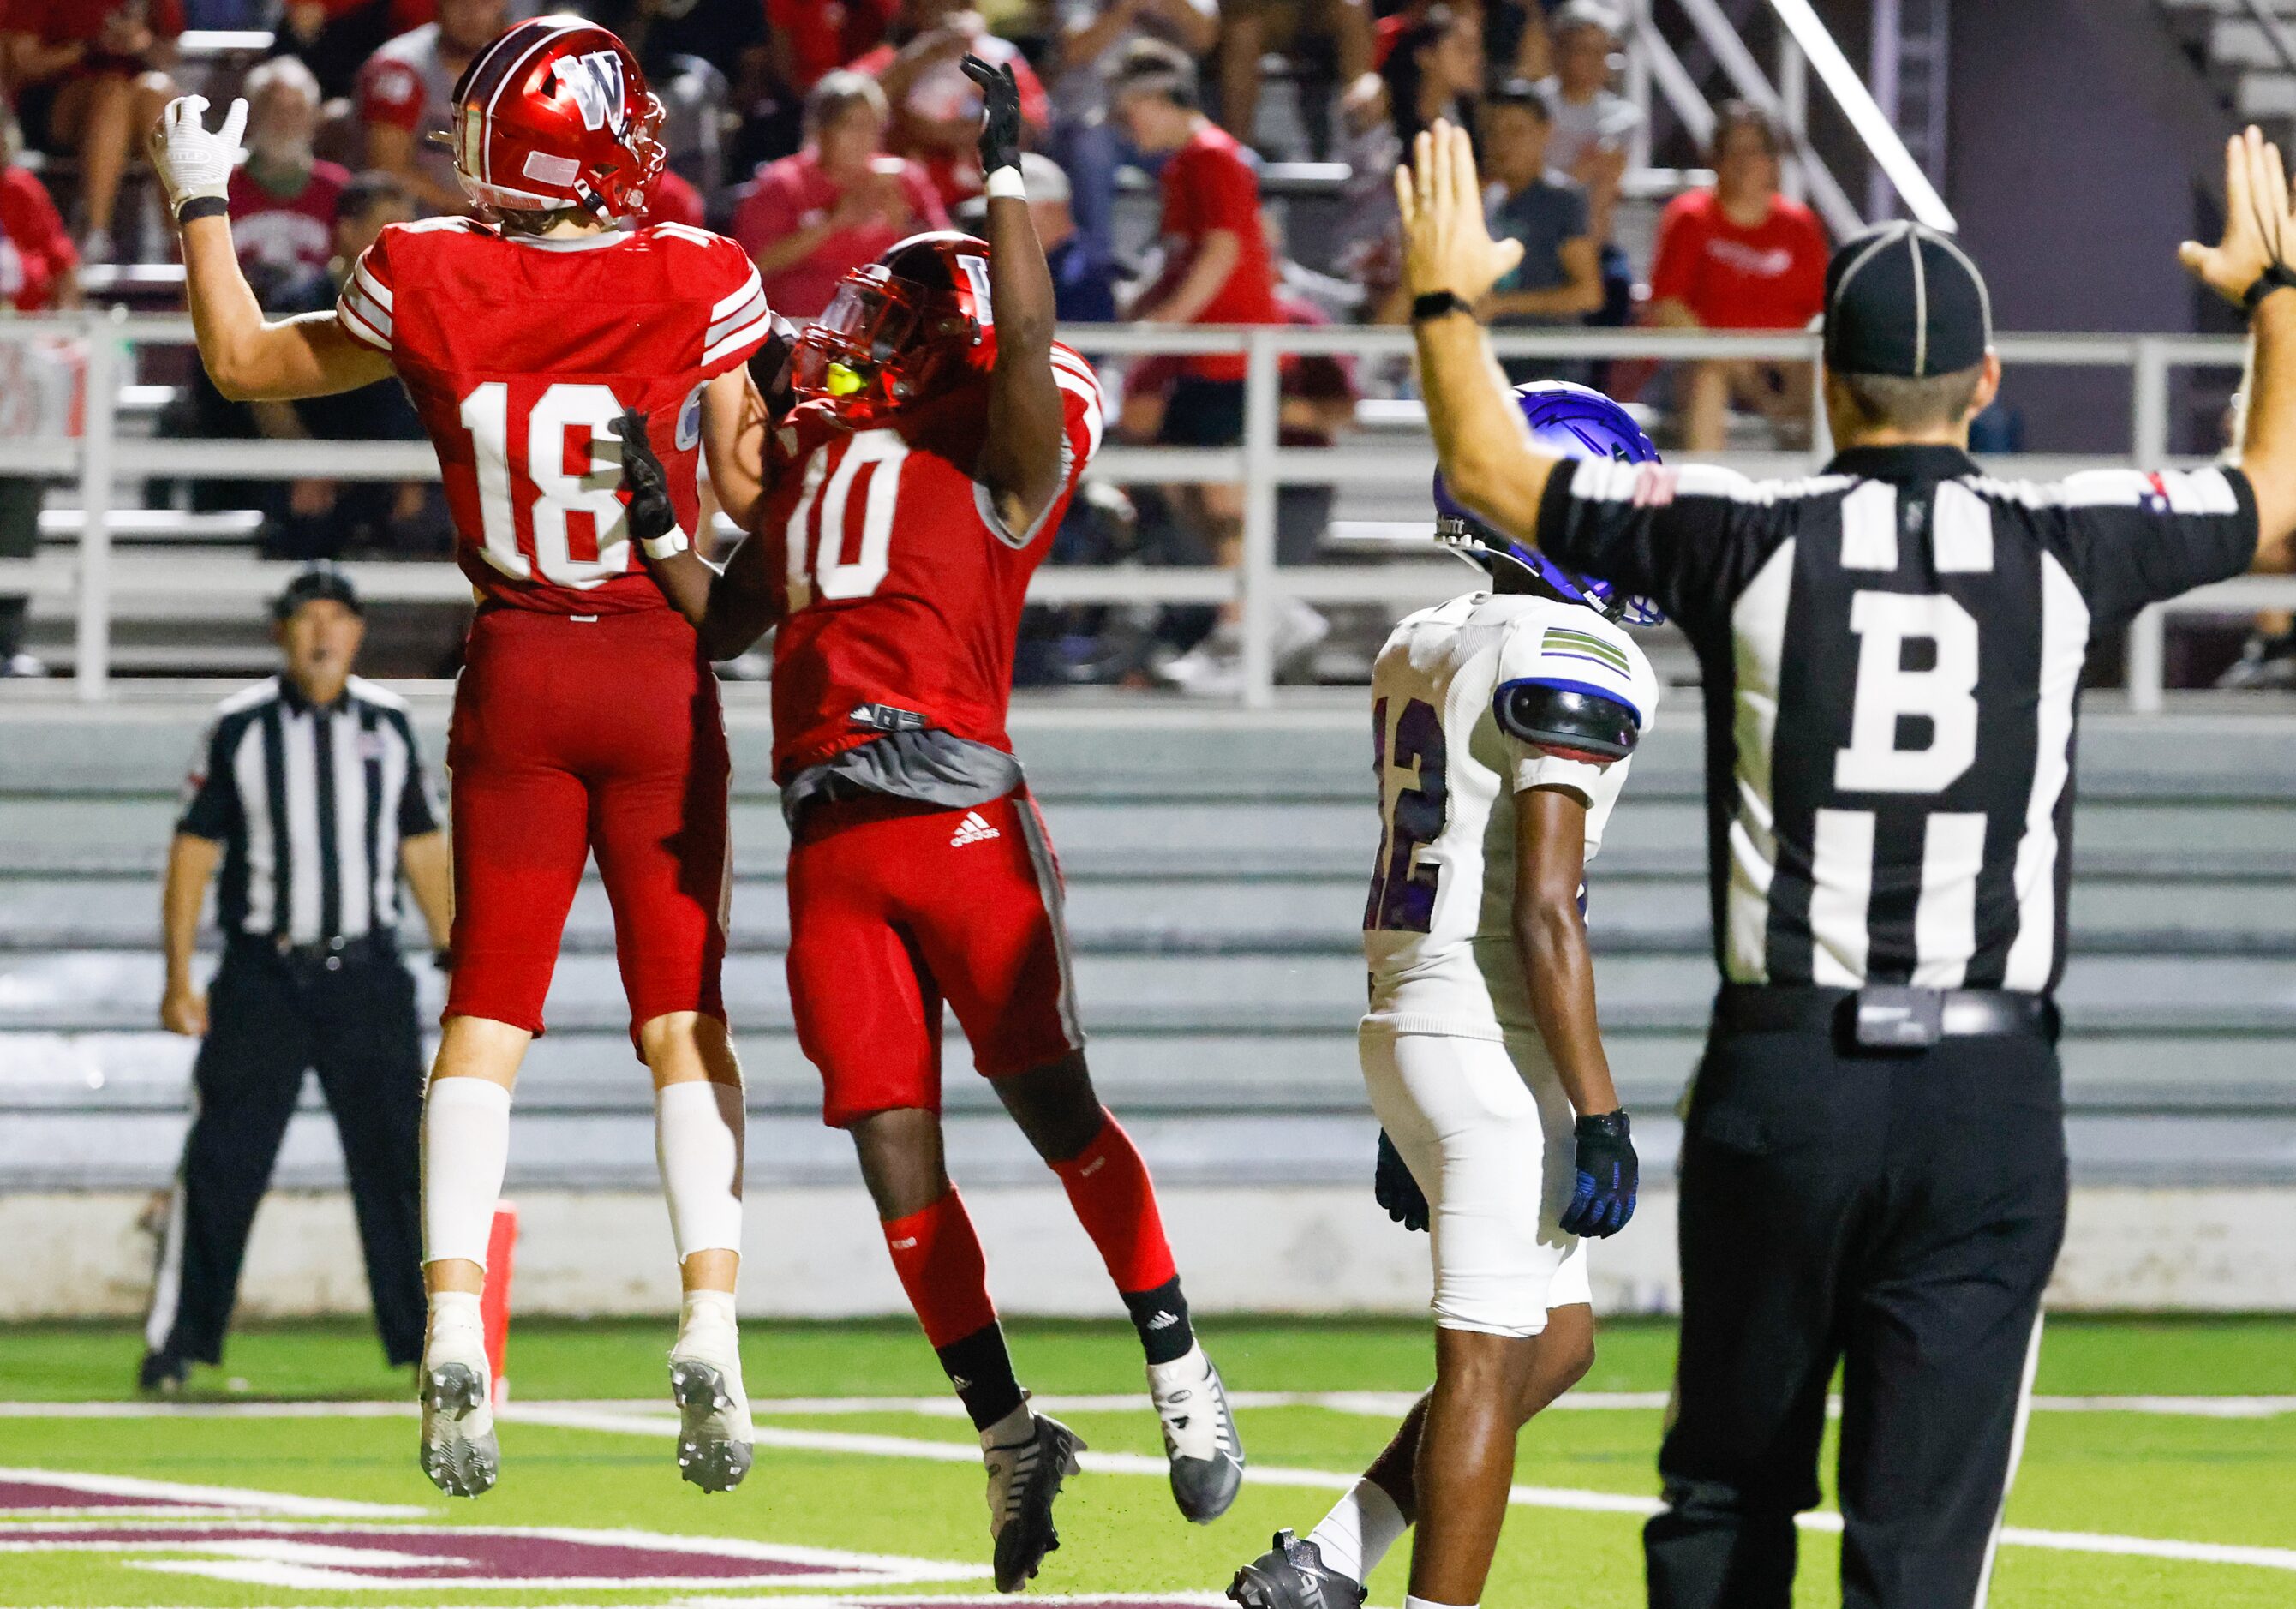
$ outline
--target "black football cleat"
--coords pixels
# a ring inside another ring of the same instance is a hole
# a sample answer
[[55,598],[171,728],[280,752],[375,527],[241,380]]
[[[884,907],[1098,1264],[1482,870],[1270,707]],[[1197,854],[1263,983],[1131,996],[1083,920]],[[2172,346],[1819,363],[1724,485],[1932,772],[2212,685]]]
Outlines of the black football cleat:
[[180,1393],[185,1386],[190,1367],[187,1360],[163,1350],[150,1350],[145,1354],[139,1367],[137,1390],[144,1394],[170,1396]]
[[1002,1593],[1018,1593],[1037,1575],[1043,1558],[1060,1546],[1052,1510],[1065,1479],[1078,1473],[1078,1455],[1086,1445],[1067,1425],[1039,1414],[1032,1418],[1032,1434],[1027,1441],[985,1449],[984,1459],[988,1475],[988,1498],[991,1520],[996,1589]]
[[1365,1587],[1325,1566],[1315,1542],[1298,1539],[1289,1529],[1275,1532],[1270,1550],[1239,1570],[1226,1596],[1242,1609],[1361,1609],[1366,1597]]

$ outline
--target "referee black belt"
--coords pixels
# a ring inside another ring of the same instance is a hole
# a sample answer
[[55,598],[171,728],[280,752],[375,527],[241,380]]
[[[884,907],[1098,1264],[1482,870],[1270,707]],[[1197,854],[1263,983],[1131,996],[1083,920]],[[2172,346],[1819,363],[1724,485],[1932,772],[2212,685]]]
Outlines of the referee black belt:
[[333,971],[348,966],[382,963],[398,964],[400,956],[394,934],[384,931],[352,938],[339,938],[301,945],[258,935],[234,935],[230,941],[231,948],[252,959],[273,960],[284,965]]
[[1922,989],[1898,985],[1869,985],[1862,989],[1725,984],[1716,998],[1717,1025],[1739,1032],[1806,1032],[1837,1036],[1842,1044],[1872,1050],[1917,1049],[1947,1038],[2029,1036],[2054,1040],[2060,1029],[2057,1008],[2048,997],[2001,990]]

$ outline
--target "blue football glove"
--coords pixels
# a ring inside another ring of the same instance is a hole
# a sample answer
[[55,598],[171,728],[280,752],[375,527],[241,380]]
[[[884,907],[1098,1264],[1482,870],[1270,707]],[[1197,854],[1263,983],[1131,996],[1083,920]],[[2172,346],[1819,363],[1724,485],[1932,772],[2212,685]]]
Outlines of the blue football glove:
[[1426,1195],[1383,1129],[1380,1135],[1374,1178],[1374,1197],[1393,1220],[1412,1231],[1428,1231],[1431,1215]]
[[1574,1128],[1576,1175],[1572,1199],[1560,1218],[1560,1226],[1566,1233],[1598,1239],[1614,1235],[1630,1220],[1636,1207],[1638,1185],[1638,1161],[1631,1138],[1628,1115],[1623,1109],[1608,1113],[1578,1116]]

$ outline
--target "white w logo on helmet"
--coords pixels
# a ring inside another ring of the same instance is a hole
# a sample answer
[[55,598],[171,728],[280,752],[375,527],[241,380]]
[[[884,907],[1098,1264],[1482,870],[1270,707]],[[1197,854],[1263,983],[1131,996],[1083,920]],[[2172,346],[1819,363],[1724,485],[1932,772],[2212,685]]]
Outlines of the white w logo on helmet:
[[561,86],[573,96],[588,131],[610,127],[618,138],[623,135],[626,106],[623,67],[620,56],[613,51],[599,51],[578,56],[561,58],[552,67]]

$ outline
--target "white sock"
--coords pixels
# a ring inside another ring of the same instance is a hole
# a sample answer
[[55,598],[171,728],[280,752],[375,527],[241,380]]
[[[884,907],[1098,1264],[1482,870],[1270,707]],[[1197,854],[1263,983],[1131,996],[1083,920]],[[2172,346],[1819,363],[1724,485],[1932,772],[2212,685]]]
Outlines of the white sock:
[[1409,1527],[1394,1498],[1376,1482],[1365,1476],[1343,1498],[1309,1535],[1325,1565],[1361,1585]]
[[439,1292],[430,1294],[426,1350],[430,1341],[444,1337],[455,1342],[458,1350],[471,1344],[483,1349],[483,1326],[480,1295],[461,1292]]
[[678,1337],[681,1345],[690,1337],[721,1333],[727,1337],[735,1334],[738,1329],[734,1293],[701,1289],[685,1293],[682,1298]]
[[1029,1440],[1033,1433],[1033,1414],[1025,1400],[1002,1418],[980,1432],[980,1440],[984,1449],[1013,1446]]
[[1407,1594],[1405,1600],[1406,1609],[1478,1609],[1478,1605],[1449,1605]]
[[656,1093],[656,1151],[678,1261],[703,1249],[740,1252],[744,1126],[742,1091],[739,1086],[697,1080],[666,1085]]
[[509,1148],[510,1091],[487,1079],[461,1076],[432,1079],[426,1092],[421,1133],[422,1213],[425,1261],[463,1259],[485,1267],[492,1221],[502,1189]]

